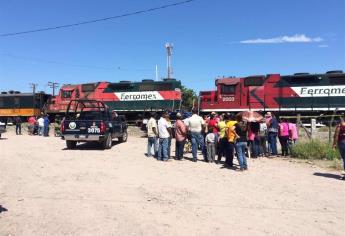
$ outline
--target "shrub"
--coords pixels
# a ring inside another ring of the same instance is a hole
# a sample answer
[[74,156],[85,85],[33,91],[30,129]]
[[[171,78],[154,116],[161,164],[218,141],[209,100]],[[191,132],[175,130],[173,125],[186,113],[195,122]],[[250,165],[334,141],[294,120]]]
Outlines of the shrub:
[[309,141],[302,141],[297,143],[292,147],[291,152],[292,157],[303,159],[328,160],[331,160],[340,159],[340,155],[338,150],[333,150],[331,145],[327,142],[322,141],[317,139]]

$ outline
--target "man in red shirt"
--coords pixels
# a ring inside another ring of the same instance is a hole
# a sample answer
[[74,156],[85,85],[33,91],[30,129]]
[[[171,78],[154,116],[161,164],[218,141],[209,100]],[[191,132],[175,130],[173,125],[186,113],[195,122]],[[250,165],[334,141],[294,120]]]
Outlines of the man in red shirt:
[[35,124],[36,122],[36,118],[34,116],[30,116],[32,117],[29,117],[28,122],[29,126],[28,124],[28,131],[29,135],[33,135],[34,131]]

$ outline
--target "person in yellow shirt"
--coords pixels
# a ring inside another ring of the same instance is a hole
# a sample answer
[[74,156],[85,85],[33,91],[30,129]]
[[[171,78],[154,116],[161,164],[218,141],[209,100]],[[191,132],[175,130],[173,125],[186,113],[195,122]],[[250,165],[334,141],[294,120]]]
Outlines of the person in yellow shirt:
[[218,148],[217,153],[218,155],[217,164],[220,163],[221,160],[224,155],[225,157],[225,149],[227,140],[226,135],[226,127],[225,114],[223,114],[219,116],[219,121],[217,125],[219,130],[218,135],[219,140],[218,141]]
[[229,114],[228,117],[228,119],[226,121],[226,126],[225,137],[226,135],[225,154],[226,158],[225,165],[228,167],[233,168],[234,147],[234,146],[236,139],[238,136],[235,131],[235,126],[237,122],[235,119],[235,117],[233,114]]

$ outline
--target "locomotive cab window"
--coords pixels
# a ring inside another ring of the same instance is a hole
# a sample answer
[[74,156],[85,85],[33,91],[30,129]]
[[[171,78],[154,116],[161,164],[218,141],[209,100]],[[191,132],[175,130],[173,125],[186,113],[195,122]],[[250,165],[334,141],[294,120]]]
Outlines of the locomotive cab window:
[[221,94],[230,95],[236,94],[235,93],[236,85],[227,85],[223,84],[225,85],[221,85]]
[[67,90],[69,91],[64,90],[60,91],[62,92],[61,95],[62,98],[71,98],[72,96],[73,90]]
[[94,92],[96,88],[96,85],[92,83],[88,84],[82,84],[81,87],[82,92]]
[[256,77],[248,77],[244,79],[244,86],[262,86],[264,83],[264,77],[258,76]]

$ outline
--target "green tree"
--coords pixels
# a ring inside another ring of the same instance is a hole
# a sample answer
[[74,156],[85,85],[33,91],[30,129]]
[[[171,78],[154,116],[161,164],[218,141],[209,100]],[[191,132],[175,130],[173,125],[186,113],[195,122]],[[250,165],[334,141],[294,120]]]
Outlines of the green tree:
[[182,95],[182,109],[190,111],[192,109],[193,105],[193,101],[197,102],[197,97],[196,92],[192,89],[186,88],[186,87],[182,85],[181,87]]

